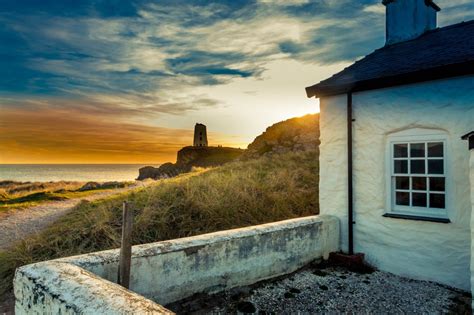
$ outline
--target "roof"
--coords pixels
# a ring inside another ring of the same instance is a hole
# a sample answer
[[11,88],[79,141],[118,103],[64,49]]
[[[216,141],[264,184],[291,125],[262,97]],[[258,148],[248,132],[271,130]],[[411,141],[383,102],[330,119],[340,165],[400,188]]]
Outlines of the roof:
[[470,141],[469,142],[468,145],[469,150],[470,150],[474,149],[474,131],[472,131],[462,136],[461,139]]
[[317,97],[341,94],[353,91],[360,91],[431,80],[461,75],[474,74],[474,20],[429,31],[413,40],[385,46],[377,50],[331,77],[315,85],[306,88],[308,97],[317,96]]
[[474,131],[472,131],[466,134],[461,137],[462,140],[467,140],[471,137],[474,137]]
[[439,12],[442,9],[431,0],[425,0],[425,4],[432,7],[434,9]]

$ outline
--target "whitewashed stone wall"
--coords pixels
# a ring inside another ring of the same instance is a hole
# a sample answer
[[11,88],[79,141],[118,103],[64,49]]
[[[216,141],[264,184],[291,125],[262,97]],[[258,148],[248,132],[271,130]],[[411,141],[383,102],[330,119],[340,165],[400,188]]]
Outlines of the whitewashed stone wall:
[[347,240],[348,236],[347,219],[347,211],[348,207],[347,198],[347,152],[346,103],[347,97],[344,95],[320,99],[320,174],[319,195],[320,213],[334,215],[340,218],[340,231],[341,249],[347,252]]
[[43,313],[62,314],[85,313],[83,314],[164,313],[169,311],[155,303],[164,305],[190,296],[196,293],[212,293],[239,286],[252,284],[259,281],[292,272],[318,258],[327,258],[330,252],[339,251],[339,228],[338,219],[333,216],[311,216],[295,219],[173,240],[134,246],[132,252],[130,291],[124,289],[116,284],[119,250],[111,250],[39,263],[22,267],[17,270],[14,282],[17,314]]
[[[469,184],[469,153],[461,136],[471,130],[474,125],[474,76],[458,78],[356,93],[353,94],[354,131],[354,208],[355,214],[354,239],[356,251],[365,253],[368,261],[380,269],[404,276],[435,281],[467,290],[470,290],[470,226],[471,206]],[[447,133],[448,139],[447,145],[450,158],[448,169],[451,175],[448,205],[448,215],[451,223],[446,224],[387,218],[381,216],[388,211],[386,202],[388,188],[386,184],[386,138],[392,133],[413,128],[423,128],[440,130]],[[341,248],[347,251],[347,180],[346,95],[321,98],[320,197],[321,214],[332,214],[341,218]]]
[[470,178],[471,200],[471,209],[472,207],[471,216],[471,291],[473,299],[472,306],[473,310],[474,308],[474,214],[473,216],[474,210],[474,149],[470,149]]

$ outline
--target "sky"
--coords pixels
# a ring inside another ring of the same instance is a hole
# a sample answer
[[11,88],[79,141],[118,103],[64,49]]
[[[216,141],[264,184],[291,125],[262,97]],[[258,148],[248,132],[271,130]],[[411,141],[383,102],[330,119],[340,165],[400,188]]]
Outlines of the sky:
[[[272,124],[285,119],[319,111],[318,100],[306,98],[304,88],[328,77],[385,44],[385,9],[380,0],[246,0],[242,1],[172,0],[151,1],[145,0],[1,0],[0,5],[0,164],[41,163],[122,163],[155,164],[176,160],[177,149],[192,144],[193,125],[198,122],[207,125],[210,144],[245,148],[254,138]],[[437,0],[442,10],[438,15],[439,27],[474,19],[474,0]]]

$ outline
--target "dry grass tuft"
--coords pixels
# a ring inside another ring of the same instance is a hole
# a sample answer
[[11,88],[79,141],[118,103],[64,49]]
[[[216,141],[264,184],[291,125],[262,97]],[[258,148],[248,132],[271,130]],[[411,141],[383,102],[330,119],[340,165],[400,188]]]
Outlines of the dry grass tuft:
[[66,181],[52,182],[19,182],[7,180],[0,182],[0,215],[9,211],[34,206],[44,202],[51,201],[64,200],[72,198],[78,198],[93,194],[100,190],[104,190],[124,187],[132,184],[132,182],[112,182],[101,184],[97,184],[97,187],[92,187],[87,190],[81,189],[85,183],[83,182],[70,182]]

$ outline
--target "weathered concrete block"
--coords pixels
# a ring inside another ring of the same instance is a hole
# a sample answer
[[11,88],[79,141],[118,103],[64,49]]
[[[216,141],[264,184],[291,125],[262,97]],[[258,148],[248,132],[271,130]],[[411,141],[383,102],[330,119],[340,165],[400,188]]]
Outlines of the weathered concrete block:
[[165,313],[169,311],[155,303],[164,305],[190,296],[200,292],[212,293],[252,283],[292,272],[317,258],[327,258],[330,252],[339,251],[339,220],[332,216],[312,216],[301,218],[173,240],[134,246],[132,250],[132,259],[130,291],[116,285],[119,250],[112,250],[71,257],[24,266],[17,270],[15,281],[16,310],[18,314],[29,313],[88,313],[92,310],[106,314],[122,313],[132,309],[134,313],[161,312]]
[[72,264],[55,261],[51,261],[43,263],[33,264],[17,269],[15,277],[14,290],[16,299],[15,314],[132,314],[152,313],[157,314],[168,314],[172,312],[153,302],[116,284],[103,279],[83,269]]

